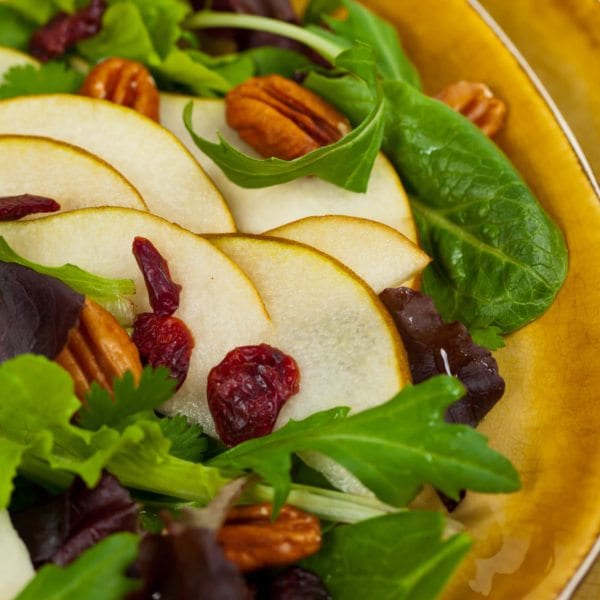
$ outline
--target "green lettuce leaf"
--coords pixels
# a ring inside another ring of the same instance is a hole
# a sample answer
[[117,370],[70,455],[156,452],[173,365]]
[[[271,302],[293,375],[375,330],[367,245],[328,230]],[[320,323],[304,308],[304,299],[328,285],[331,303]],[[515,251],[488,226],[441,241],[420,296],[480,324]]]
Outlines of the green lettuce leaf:
[[98,34],[79,43],[76,48],[82,56],[94,62],[110,57],[119,57],[138,61],[148,65],[160,63],[160,58],[154,47],[151,36],[148,30],[138,7],[134,3],[124,2],[109,6],[104,15],[102,28]]
[[38,67],[31,65],[12,66],[5,74],[0,84],[0,99],[29,95],[61,93],[74,93],[79,90],[85,77],[80,73],[59,62],[50,62]]
[[388,515],[363,521],[357,524],[337,527],[326,535],[320,552],[303,561],[302,566],[320,575],[334,598],[342,598],[346,600],[362,600],[366,598],[376,598],[380,600],[429,600],[437,598],[454,570],[469,550],[471,543],[466,534],[458,534],[444,540],[444,519],[442,514],[416,511]]
[[64,370],[54,363],[40,356],[23,355],[0,364],[0,509],[7,506],[16,469],[35,480],[58,488],[68,486],[73,475],[78,475],[92,488],[97,482],[104,468],[112,473],[125,485],[133,488],[171,495],[204,503],[209,501],[227,480],[215,469],[176,458],[170,454],[171,443],[156,421],[138,420],[120,431],[104,426],[94,433],[72,425],[72,419],[80,405],[74,394],[72,380]]
[[127,576],[126,571],[133,563],[137,557],[139,540],[138,536],[128,533],[118,533],[107,537],[86,551],[72,563],[66,567],[61,567],[51,564],[45,565],[15,600],[70,600],[75,598],[89,600],[120,600],[139,586],[140,582]]
[[0,46],[4,46],[14,48],[21,51],[27,51],[30,39],[37,26],[37,25],[15,10],[3,3],[0,3]]
[[117,300],[123,296],[135,294],[135,286],[133,281],[128,279],[109,279],[88,273],[76,266],[69,264],[58,267],[49,267],[34,263],[22,257],[12,250],[4,238],[0,235],[0,261],[19,264],[29,268],[39,273],[51,276],[62,281],[74,290],[101,302]]
[[510,492],[518,489],[520,485],[517,473],[508,460],[488,447],[484,436],[469,427],[447,424],[444,420],[445,409],[464,394],[464,389],[457,379],[440,375],[416,386],[408,386],[387,403],[348,417],[348,409],[338,408],[316,413],[302,421],[293,421],[266,437],[247,441],[214,458],[209,464],[224,469],[251,470],[259,474],[275,488],[275,505],[280,507],[289,493],[291,458],[294,453],[312,451],[325,455],[346,468],[381,500],[395,506],[405,506],[426,482],[457,500],[462,489],[469,489],[484,492]]
[[57,13],[61,11],[72,12],[76,9],[77,0],[3,0],[4,5],[11,8],[33,23],[38,27],[45,24]]
[[[189,104],[184,111],[184,122],[196,145],[220,167],[231,181],[243,187],[257,188],[286,182],[304,176],[315,175],[325,180],[350,190],[358,192],[366,191],[371,170],[381,144],[384,121],[382,95],[375,92],[377,97],[372,111],[359,126],[336,143],[318,149],[300,158],[290,161],[271,158],[263,160],[251,158],[234,148],[220,136],[220,143],[212,143],[195,134],[192,125],[193,104]],[[365,46],[358,46],[341,54],[335,62],[339,68],[352,71],[374,83],[375,75],[371,50]]]

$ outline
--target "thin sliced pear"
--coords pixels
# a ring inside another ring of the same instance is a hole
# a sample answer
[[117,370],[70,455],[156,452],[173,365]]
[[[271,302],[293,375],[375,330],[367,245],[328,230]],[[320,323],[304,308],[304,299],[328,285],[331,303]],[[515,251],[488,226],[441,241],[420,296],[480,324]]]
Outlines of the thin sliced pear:
[[11,522],[9,514],[6,510],[0,512],[0,555],[2,559],[0,563],[0,599],[9,600],[16,597],[29,581],[34,577],[35,573],[27,548],[18,535]]
[[[297,361],[301,376],[300,391],[284,404],[275,426],[280,427],[290,419],[302,419],[316,412],[339,406],[348,406],[355,413],[386,402],[410,381],[408,362],[395,326],[388,313],[368,285],[336,260],[306,245],[268,237],[231,235],[210,237],[211,242],[238,264],[253,281],[265,303],[273,322],[275,345]],[[325,474],[336,487],[356,493],[366,493],[365,488],[347,471],[326,457],[311,453],[303,458]],[[185,413],[185,407],[180,403],[177,411]]]
[[27,65],[38,66],[39,62],[25,53],[6,47],[0,47],[0,82],[5,72],[14,66],[25,66]]
[[24,222],[0,223],[0,233],[17,252],[35,262],[57,266],[69,262],[100,276],[134,279],[137,291],[133,299],[136,313],[150,310],[143,278],[131,251],[134,236],[147,237],[167,259],[174,280],[182,285],[180,306],[175,315],[185,322],[193,334],[196,345],[192,355],[188,377],[176,396],[176,404],[186,407],[186,414],[204,427],[209,434],[216,435],[206,401],[206,383],[208,371],[222,360],[227,353],[237,346],[264,342],[271,343],[272,325],[264,304],[256,289],[241,269],[207,240],[151,214],[123,208],[107,207],[84,209]]
[[357,274],[378,294],[386,288],[395,287],[404,283],[422,271],[428,263],[430,259],[421,249],[396,230],[390,227],[374,221],[345,216],[331,215],[332,216],[308,217],[266,232],[267,235],[299,242],[309,245],[337,259]]
[[146,211],[147,207],[139,193],[122,175],[106,162],[80,148],[51,139],[29,136],[0,136],[0,197],[27,193],[50,197],[59,202],[62,211],[98,206],[117,206]]
[[181,225],[194,232],[229,232],[235,229],[232,218],[219,192],[197,162],[172,134],[153,121],[128,108],[105,101],[73,95],[59,94],[21,97],[0,101],[0,133],[34,135],[52,138],[81,147],[107,161],[138,189],[151,212]]
[[195,146],[183,123],[181,115],[184,107],[190,101],[194,101],[193,123],[195,131],[201,136],[216,141],[217,130],[230,143],[250,155],[258,156],[225,122],[224,101],[161,94],[161,123],[178,137],[195,156],[224,195],[239,230],[248,233],[259,233],[308,216],[336,214],[360,217],[384,223],[400,231],[412,241],[416,241],[416,232],[408,200],[397,174],[387,159],[381,154],[377,157],[366,194],[353,193],[314,177],[305,177],[288,183],[260,189],[250,189],[242,188],[231,182],[217,166]]

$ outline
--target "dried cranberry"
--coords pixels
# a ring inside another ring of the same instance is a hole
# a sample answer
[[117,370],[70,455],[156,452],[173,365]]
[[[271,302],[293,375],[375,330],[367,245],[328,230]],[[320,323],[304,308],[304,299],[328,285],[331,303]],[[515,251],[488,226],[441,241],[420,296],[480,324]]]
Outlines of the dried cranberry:
[[27,194],[0,198],[0,221],[8,221],[17,220],[30,214],[55,212],[60,210],[60,206],[55,200],[45,197]]
[[230,447],[249,439],[266,435],[272,431],[277,417],[284,403],[299,390],[300,373],[297,365],[293,358],[266,344],[239,347],[228,353],[221,363],[209,372],[207,391],[209,408],[214,419],[217,431],[222,441]]
[[179,308],[181,285],[177,284],[172,280],[167,262],[149,240],[137,236],[134,240],[132,250],[145,281],[151,306],[155,314],[159,316],[170,316]]
[[331,596],[320,577],[316,574],[310,571],[297,567],[291,567],[276,576],[271,583],[268,596],[269,600],[331,600]]
[[72,14],[62,12],[57,15],[48,23],[35,32],[30,41],[30,50],[33,55],[44,62],[61,56],[70,48],[80,41],[95,35],[100,31],[102,24],[102,18],[107,6],[106,0],[91,0],[89,5]]
[[165,366],[169,368],[173,379],[177,380],[177,390],[182,385],[187,376],[192,350],[194,346],[194,339],[191,333],[183,321],[175,317],[167,316],[160,316],[153,313],[140,313],[134,322],[132,339],[138,349],[143,363],[154,367]]

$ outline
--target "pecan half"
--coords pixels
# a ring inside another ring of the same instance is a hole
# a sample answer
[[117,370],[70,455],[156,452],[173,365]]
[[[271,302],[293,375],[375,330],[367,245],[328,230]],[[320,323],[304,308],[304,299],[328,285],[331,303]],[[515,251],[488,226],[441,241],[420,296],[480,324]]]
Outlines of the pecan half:
[[250,79],[231,90],[226,97],[226,116],[228,124],[237,131],[241,138],[263,156],[291,160],[302,156],[318,148],[335,142],[351,130],[349,121],[335,109],[315,94],[292,81],[277,75],[271,75]]
[[138,351],[126,332],[112,315],[98,304],[86,298],[79,320],[79,324],[70,331],[67,344],[56,358],[56,362],[69,372],[74,381],[76,395],[83,401],[92,381],[96,381],[105,388],[111,390],[113,379],[121,376],[127,371],[131,371],[137,381],[141,375],[142,367]]
[[229,512],[224,526],[218,532],[217,539],[224,549],[227,558],[236,564],[244,573],[262,568],[287,565],[318,552],[321,544],[321,533],[319,520],[314,516],[289,505],[284,505],[276,521],[271,521],[272,505],[268,503],[234,507]]
[[480,128],[487,136],[492,137],[503,127],[507,110],[506,104],[501,100],[493,95],[489,87],[482,83],[460,81],[446,87],[439,92],[436,97],[455,110],[465,116]]
[[81,94],[95,98],[104,99],[120,105],[132,108],[138,112],[156,121],[159,121],[159,93],[151,74],[141,63],[121,58],[110,58],[96,65],[89,73],[80,91]]

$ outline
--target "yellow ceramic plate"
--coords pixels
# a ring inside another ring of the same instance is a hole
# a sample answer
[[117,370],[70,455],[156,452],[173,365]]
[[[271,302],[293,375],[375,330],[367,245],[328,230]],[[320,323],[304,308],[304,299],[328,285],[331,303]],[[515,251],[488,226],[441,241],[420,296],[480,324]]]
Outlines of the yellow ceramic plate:
[[452,600],[477,598],[542,600],[558,598],[592,551],[600,530],[600,206],[598,196],[569,136],[536,84],[507,44],[466,0],[370,0],[366,4],[398,27],[404,46],[420,71],[426,90],[432,94],[448,83],[462,79],[485,82],[510,105],[508,124],[497,140],[566,235],[570,256],[569,276],[554,305],[542,318],[511,336],[497,357],[508,388],[505,396],[480,427],[490,437],[492,445],[510,457],[522,476],[523,491],[502,497],[470,494],[454,516],[464,522],[475,540],[473,552],[452,581],[445,597]]

